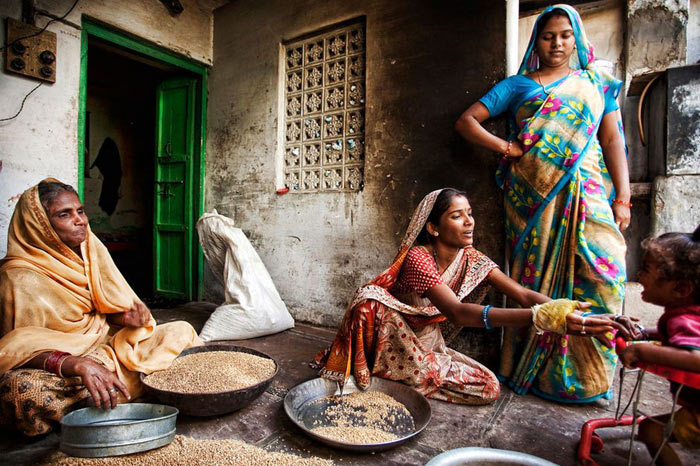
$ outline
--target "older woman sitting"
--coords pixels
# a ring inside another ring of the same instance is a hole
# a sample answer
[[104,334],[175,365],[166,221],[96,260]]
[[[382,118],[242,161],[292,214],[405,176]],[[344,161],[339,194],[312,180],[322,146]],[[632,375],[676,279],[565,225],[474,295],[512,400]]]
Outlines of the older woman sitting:
[[0,403],[0,425],[13,426],[26,435],[37,435],[51,431],[51,421],[59,421],[66,413],[85,404],[90,396],[95,406],[108,409],[142,394],[139,374],[165,369],[182,350],[202,343],[193,328],[183,321],[157,326],[146,305],[137,297],[116,267],[105,247],[90,230],[84,209],[74,189],[53,179],[49,179],[23,192],[10,223],[7,255],[0,263]]

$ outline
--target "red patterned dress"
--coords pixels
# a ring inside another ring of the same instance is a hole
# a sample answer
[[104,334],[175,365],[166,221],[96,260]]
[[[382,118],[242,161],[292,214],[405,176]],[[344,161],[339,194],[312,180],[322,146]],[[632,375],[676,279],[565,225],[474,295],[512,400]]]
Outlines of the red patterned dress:
[[[371,375],[399,381],[412,386],[427,397],[463,404],[486,404],[498,399],[501,386],[493,372],[478,362],[447,347],[440,325],[446,323],[446,317],[424,297],[425,291],[442,282],[450,287],[461,302],[481,303],[488,290],[487,276],[497,265],[486,256],[473,248],[462,249],[448,268],[440,275],[430,254],[424,247],[413,244],[431,209],[439,191],[435,191],[422,201],[412,219],[398,255],[390,267],[376,278],[358,290],[347,311],[332,346],[316,355],[315,363],[322,368],[320,376],[343,383],[351,373],[360,389],[369,387]],[[453,327],[450,336],[459,331]]]

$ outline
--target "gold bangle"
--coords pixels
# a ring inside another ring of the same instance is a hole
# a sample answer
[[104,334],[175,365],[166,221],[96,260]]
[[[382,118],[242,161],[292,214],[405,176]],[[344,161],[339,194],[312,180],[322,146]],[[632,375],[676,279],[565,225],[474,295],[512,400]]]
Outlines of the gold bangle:
[[58,361],[57,366],[57,375],[62,378],[65,378],[63,374],[62,373],[62,366],[66,359],[72,355],[69,354],[64,354],[62,358]]

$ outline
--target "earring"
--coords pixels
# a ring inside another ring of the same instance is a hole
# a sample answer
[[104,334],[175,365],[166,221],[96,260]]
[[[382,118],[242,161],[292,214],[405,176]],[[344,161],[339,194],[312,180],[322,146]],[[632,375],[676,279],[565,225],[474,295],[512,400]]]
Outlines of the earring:
[[541,67],[540,66],[539,56],[536,49],[531,53],[531,54],[528,60],[528,68],[533,71],[537,70]]
[[439,237],[439,231],[438,233],[437,231],[432,234],[437,237],[438,235]]

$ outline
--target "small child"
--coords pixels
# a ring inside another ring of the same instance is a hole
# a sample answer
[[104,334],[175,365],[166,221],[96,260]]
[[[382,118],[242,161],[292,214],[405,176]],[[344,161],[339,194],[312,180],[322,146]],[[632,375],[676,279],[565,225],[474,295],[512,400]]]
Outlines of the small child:
[[[638,273],[638,280],[643,285],[642,300],[665,307],[656,329],[642,332],[645,339],[660,340],[663,345],[641,344],[628,345],[621,355],[621,359],[625,366],[632,367],[639,362],[658,364],[686,371],[700,372],[700,225],[692,234],[680,233],[667,233],[655,238],[645,240],[642,244],[644,253],[642,270]],[[680,408],[674,415],[675,425],[670,441],[677,441],[689,448],[700,448],[700,391],[684,385],[678,397]],[[639,438],[647,447],[653,458],[663,441],[664,427],[671,413],[645,419],[640,423]],[[681,465],[680,459],[668,443],[663,448],[657,460],[657,465]],[[679,388],[679,384],[671,381],[671,390],[674,395]]]

